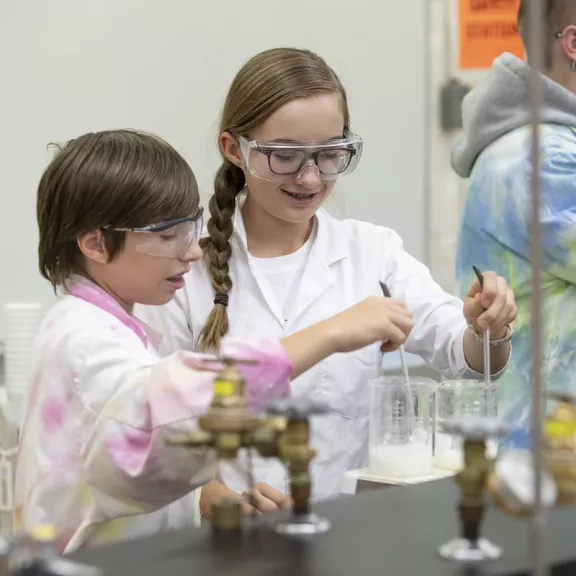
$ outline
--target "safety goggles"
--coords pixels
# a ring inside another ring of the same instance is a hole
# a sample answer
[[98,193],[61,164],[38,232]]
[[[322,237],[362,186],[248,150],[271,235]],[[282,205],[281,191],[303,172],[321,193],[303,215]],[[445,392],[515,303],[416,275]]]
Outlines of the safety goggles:
[[363,141],[359,136],[351,134],[343,138],[320,142],[295,142],[250,140],[241,136],[237,136],[247,169],[252,175],[261,179],[273,182],[285,182],[302,176],[305,171],[311,167],[315,169],[319,178],[323,180],[334,180],[343,175],[351,173],[357,166],[362,155]]
[[159,257],[176,258],[186,252],[192,243],[201,237],[203,226],[203,207],[199,207],[194,216],[174,219],[142,227],[124,228],[103,228],[111,230],[136,233],[135,249],[140,252]]

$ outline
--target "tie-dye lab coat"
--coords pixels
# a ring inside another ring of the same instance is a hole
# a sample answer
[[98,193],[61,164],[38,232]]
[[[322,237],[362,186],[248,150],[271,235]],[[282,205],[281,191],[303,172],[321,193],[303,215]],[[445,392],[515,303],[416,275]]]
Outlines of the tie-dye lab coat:
[[[211,401],[214,363],[205,363],[206,356],[180,351],[159,361],[155,351],[159,337],[142,322],[127,314],[109,295],[87,280],[75,278],[68,290],[47,314],[37,336],[34,366],[20,440],[15,491],[15,530],[26,530],[41,522],[55,523],[60,550],[68,552],[81,547],[148,535],[193,524],[194,514],[193,489],[215,477],[216,463],[211,450],[166,446],[165,439],[170,434],[196,429],[198,417],[206,411]],[[257,366],[242,366],[252,409],[258,409],[267,401],[287,394],[291,364],[278,341],[253,341],[225,340],[222,353],[260,361]]]
[[[530,334],[531,310],[531,222],[530,161],[531,127],[527,126],[508,133],[483,151],[475,163],[468,186],[458,243],[457,274],[460,292],[464,294],[473,276],[472,265],[488,270],[492,270],[505,277],[516,294],[519,310],[511,357],[507,370],[500,380],[500,413],[514,432],[504,441],[504,445],[524,447],[529,440],[531,347]],[[542,207],[541,214],[543,253],[542,281],[543,285],[543,341],[542,378],[549,389],[576,392],[576,128],[549,124],[541,127],[542,189]]]

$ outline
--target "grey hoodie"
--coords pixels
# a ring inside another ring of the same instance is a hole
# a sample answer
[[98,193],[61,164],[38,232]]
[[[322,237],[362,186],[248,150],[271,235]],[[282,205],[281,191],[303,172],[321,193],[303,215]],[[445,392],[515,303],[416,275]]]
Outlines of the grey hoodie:
[[[522,61],[511,54],[505,53],[496,59],[488,76],[473,90],[465,98],[463,104],[463,119],[464,131],[462,136],[455,144],[452,151],[452,166],[459,175],[465,178],[469,177],[478,155],[487,147],[506,133],[531,123],[530,104],[529,98],[530,68]],[[543,76],[543,104],[541,112],[541,122],[569,126],[576,126],[576,96],[562,86]]]

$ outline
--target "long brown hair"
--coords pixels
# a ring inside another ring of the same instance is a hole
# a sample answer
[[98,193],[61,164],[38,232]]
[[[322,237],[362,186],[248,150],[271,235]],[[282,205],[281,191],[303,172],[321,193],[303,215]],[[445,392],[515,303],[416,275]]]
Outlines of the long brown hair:
[[[325,93],[337,93],[341,95],[344,110],[345,130],[349,130],[349,116],[346,93],[337,75],[320,56],[310,51],[291,48],[278,48],[261,52],[249,60],[240,70],[230,86],[221,117],[219,133],[228,132],[236,136],[247,136],[283,106],[292,101]],[[229,328],[227,309],[228,295],[233,287],[229,272],[229,261],[232,251],[230,241],[233,230],[233,220],[236,204],[236,198],[246,184],[243,170],[223,156],[223,161],[216,174],[214,182],[214,193],[209,202],[210,218],[207,225],[209,236],[201,241],[205,263],[210,274],[213,289],[216,295],[214,306],[199,336],[198,345],[199,350],[218,350],[222,336],[226,334]]]
[[[189,216],[195,212],[199,203],[199,193],[193,172],[183,157],[167,143],[157,136],[132,130],[111,130],[83,135],[57,148],[57,153],[43,174],[37,192],[37,219],[39,230],[38,260],[41,275],[50,281],[55,291],[74,273],[83,273],[83,258],[76,241],[78,235],[103,227],[124,228],[142,226],[176,217]],[[109,258],[113,259],[123,248],[126,233],[110,230],[103,233]]]

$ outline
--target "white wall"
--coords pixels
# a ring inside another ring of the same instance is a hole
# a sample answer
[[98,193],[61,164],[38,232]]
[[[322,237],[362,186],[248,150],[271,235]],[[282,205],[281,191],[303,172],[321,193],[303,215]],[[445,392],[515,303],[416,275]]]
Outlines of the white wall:
[[211,177],[218,163],[215,126],[227,86],[245,59],[263,49],[284,44],[316,50],[338,71],[349,93],[353,127],[365,140],[365,153],[358,172],[340,182],[334,213],[394,226],[405,239],[407,248],[419,258],[426,258],[425,175],[427,1],[363,0],[352,3],[341,0],[298,0],[277,4],[265,0],[202,2],[179,0],[0,0],[0,260],[3,264],[0,303],[19,300],[51,301],[51,288],[37,273],[36,255],[35,190],[42,171],[50,157],[46,147],[49,142],[61,141],[91,130],[130,126],[156,132],[175,145],[191,163],[205,196],[211,192]]
[[473,86],[482,80],[489,70],[459,70],[458,65],[459,42],[458,19],[458,0],[429,0],[429,51],[428,64],[429,130],[427,138],[429,209],[427,213],[429,237],[429,258],[428,262],[434,277],[446,290],[452,292],[456,291],[455,272],[455,264],[459,223],[466,190],[466,181],[457,176],[450,166],[450,155],[452,145],[459,135],[459,131],[448,133],[443,132],[440,125],[439,98],[442,87],[448,79],[455,77]]
[[457,2],[453,0],[430,0],[429,18],[430,38],[430,48],[428,61],[429,77],[430,119],[428,137],[428,172],[430,199],[428,214],[430,251],[429,264],[436,280],[448,291],[455,292],[455,264],[458,224],[463,198],[463,183],[450,166],[450,150],[459,132],[447,133],[443,132],[440,125],[440,92],[443,86],[451,76],[460,76],[456,69],[458,46],[457,21]]

